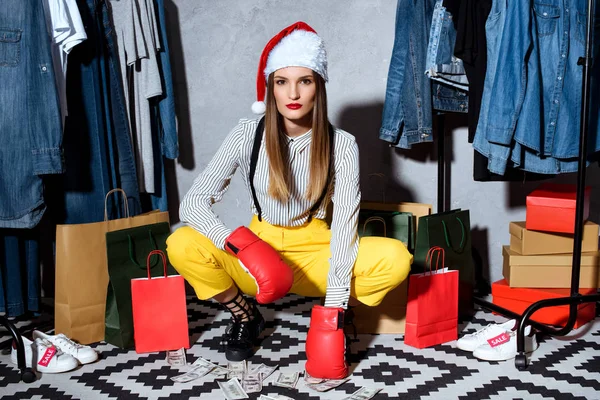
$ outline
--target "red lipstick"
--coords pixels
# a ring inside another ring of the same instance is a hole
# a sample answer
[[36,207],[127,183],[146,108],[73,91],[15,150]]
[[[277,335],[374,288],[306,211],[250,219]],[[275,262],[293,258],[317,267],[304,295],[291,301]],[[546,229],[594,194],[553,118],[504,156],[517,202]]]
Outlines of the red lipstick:
[[301,108],[302,106],[301,104],[297,103],[289,103],[291,104],[287,104],[286,107],[292,110],[296,110]]

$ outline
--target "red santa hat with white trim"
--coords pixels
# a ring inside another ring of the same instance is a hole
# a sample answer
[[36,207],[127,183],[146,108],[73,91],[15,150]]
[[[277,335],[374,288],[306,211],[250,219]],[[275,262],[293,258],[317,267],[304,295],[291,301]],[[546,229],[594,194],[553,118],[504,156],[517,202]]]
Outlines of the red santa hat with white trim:
[[266,109],[265,101],[266,89],[266,80],[271,73],[282,68],[294,66],[309,68],[321,76],[326,82],[328,81],[327,70],[327,56],[323,41],[317,34],[315,30],[307,24],[303,22],[296,22],[280,32],[268,42],[261,55],[258,68],[257,79],[257,100],[252,106],[252,111],[257,114],[263,114]]

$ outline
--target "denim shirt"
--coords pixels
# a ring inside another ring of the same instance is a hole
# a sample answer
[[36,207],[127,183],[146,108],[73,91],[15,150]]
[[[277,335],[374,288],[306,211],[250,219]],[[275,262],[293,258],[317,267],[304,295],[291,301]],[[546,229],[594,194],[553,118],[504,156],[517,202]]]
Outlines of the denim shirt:
[[0,150],[0,228],[32,228],[39,222],[45,210],[41,175],[63,173],[63,166],[61,146],[62,136],[62,124],[50,46],[50,39],[47,33],[43,7],[41,1],[3,0],[0,12],[0,136],[2,143]]
[[[532,5],[528,2],[515,2],[495,1],[486,25],[488,48],[488,72],[486,79],[480,119],[475,138],[474,147],[489,158],[489,170],[503,175],[507,163],[532,172],[552,174],[576,171],[579,151],[579,127],[582,87],[582,68],[577,65],[577,59],[584,54],[585,18],[586,0],[535,0]],[[594,152],[600,150],[600,126],[597,118],[591,118],[589,129],[589,151]],[[597,113],[599,103],[593,99],[592,117]],[[598,74],[597,62],[592,75]],[[593,49],[598,53],[597,40]]]

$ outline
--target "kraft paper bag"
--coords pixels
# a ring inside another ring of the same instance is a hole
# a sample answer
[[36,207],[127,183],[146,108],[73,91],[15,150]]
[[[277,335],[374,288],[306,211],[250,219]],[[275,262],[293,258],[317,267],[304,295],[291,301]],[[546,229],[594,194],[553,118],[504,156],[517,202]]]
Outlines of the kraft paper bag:
[[[57,225],[56,232],[55,308],[55,333],[62,333],[84,345],[104,340],[105,334],[105,311],[107,290],[109,281],[106,248],[106,232],[169,221],[168,212],[153,211],[133,217],[109,220],[105,209],[105,220],[97,223]],[[107,193],[105,201],[111,193],[118,191],[123,193],[125,210],[128,210],[127,195],[120,189],[114,189]]]

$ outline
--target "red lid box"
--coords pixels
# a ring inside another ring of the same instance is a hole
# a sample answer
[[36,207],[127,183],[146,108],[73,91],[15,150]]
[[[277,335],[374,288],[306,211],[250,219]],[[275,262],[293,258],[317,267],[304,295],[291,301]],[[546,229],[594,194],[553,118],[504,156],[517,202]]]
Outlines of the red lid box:
[[[554,184],[547,183],[542,185],[527,196],[526,203],[526,229],[542,231],[568,233],[574,234],[575,220],[576,190],[576,185]],[[586,187],[584,193],[584,222],[589,217],[589,202],[591,187]]]
[[[506,280],[502,279],[492,284],[492,289],[493,303],[516,313],[522,314],[530,305],[540,300],[546,299],[566,297],[570,296],[570,289],[555,289],[545,288],[541,289],[523,288],[510,288]],[[569,315],[569,305],[543,308],[537,311],[532,316],[534,321],[546,324],[553,325],[562,326],[566,325]],[[577,318],[574,327],[577,328],[594,319],[595,318],[596,306],[595,302],[578,304],[578,309]],[[579,292],[583,295],[590,295],[598,293],[596,288],[580,289]]]

